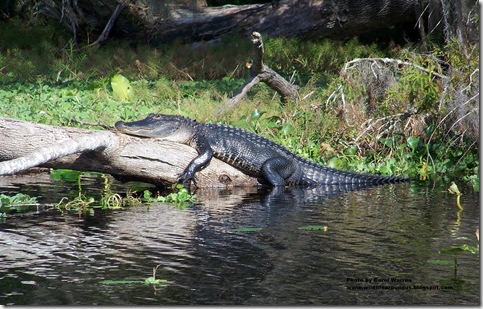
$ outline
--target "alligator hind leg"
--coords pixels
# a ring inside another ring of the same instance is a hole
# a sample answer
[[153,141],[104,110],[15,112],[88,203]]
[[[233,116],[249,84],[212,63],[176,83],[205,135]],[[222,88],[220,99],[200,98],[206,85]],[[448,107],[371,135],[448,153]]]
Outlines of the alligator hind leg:
[[277,157],[266,160],[262,166],[262,173],[266,181],[273,186],[284,186],[287,178],[291,176],[294,172],[296,168],[293,163],[286,159],[282,157]]

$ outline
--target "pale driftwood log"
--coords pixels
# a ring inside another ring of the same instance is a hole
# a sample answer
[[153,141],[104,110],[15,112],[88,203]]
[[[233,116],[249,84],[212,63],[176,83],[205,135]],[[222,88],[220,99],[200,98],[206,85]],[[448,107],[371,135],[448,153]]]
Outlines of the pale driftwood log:
[[259,82],[263,82],[278,93],[281,97],[282,102],[285,102],[289,100],[294,100],[298,97],[297,87],[289,82],[265,64],[263,63],[264,49],[263,42],[261,34],[257,32],[252,32],[251,39],[253,46],[253,61],[247,65],[250,70],[250,76],[244,84],[239,89],[235,95],[225,103],[225,109],[233,108],[247,93],[251,88]]
[[[178,176],[197,154],[196,150],[186,145],[163,141],[159,139],[141,138],[127,135],[114,131],[98,131],[67,127],[51,126],[0,117],[0,175],[16,173],[34,166],[99,172],[111,174],[125,181],[132,180],[141,181],[158,185],[168,185],[176,182]],[[208,167],[196,174],[196,183],[198,187],[226,187],[253,186],[257,185],[257,180],[244,174],[226,163],[214,158]]]

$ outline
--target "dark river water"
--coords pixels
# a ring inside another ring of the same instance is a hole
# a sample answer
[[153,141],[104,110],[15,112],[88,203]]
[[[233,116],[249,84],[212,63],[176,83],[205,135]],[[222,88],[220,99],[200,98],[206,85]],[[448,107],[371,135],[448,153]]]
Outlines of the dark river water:
[[[96,210],[93,215],[62,214],[54,209],[34,208],[29,212],[9,215],[0,222],[0,305],[185,305],[189,304],[258,305],[480,305],[480,253],[463,252],[457,256],[458,266],[456,277],[453,265],[438,265],[430,260],[453,261],[454,254],[440,254],[439,250],[465,245],[479,247],[476,233],[480,223],[480,195],[460,187],[463,210],[459,212],[455,196],[448,193],[445,186],[412,183],[370,188],[348,192],[343,188],[297,189],[276,190],[260,189],[198,192],[198,202],[183,209],[164,204],[145,205],[117,210]],[[76,184],[42,180],[34,176],[32,181],[19,180],[14,177],[0,177],[0,193],[11,194],[22,192],[38,197],[41,203],[58,202],[64,195],[76,196]],[[158,264],[156,278],[169,281],[164,285],[157,286],[142,284]],[[84,183],[83,192],[99,192],[100,180],[94,178]],[[105,284],[107,279],[119,284]]]

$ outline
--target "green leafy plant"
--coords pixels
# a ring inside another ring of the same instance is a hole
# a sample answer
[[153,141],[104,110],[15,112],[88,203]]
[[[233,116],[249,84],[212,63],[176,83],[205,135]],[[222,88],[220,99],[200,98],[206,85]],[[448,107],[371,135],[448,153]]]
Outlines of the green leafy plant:
[[120,74],[117,74],[111,77],[111,87],[112,87],[115,98],[120,101],[124,101],[130,98],[132,91],[132,87],[128,79]]
[[23,212],[28,210],[28,206],[37,205],[37,197],[30,197],[28,194],[18,193],[12,196],[0,194],[0,217],[4,218],[7,217],[7,214],[13,212]]
[[157,270],[161,264],[160,264],[153,268],[152,276],[151,276],[144,280],[146,284],[155,285],[163,285],[167,283],[167,280],[160,279],[156,279],[156,274]]
[[[474,246],[466,244],[462,244],[464,245],[454,246],[450,248],[446,248],[439,250],[439,254],[449,254],[453,255],[453,260],[441,259],[431,259],[426,262],[437,265],[446,266],[453,266],[454,271],[453,272],[453,279],[444,281],[450,284],[455,284],[453,283],[460,284],[464,282],[464,281],[457,278],[457,274],[459,262],[458,261],[458,256],[462,254],[469,253],[475,254],[479,252],[479,245]],[[476,229],[475,233],[477,242],[479,242],[479,229]],[[452,190],[459,193],[459,190],[453,186]],[[468,240],[468,237],[459,237],[462,239]]]
[[181,184],[173,184],[172,189],[176,191],[168,194],[169,195],[163,196],[159,195],[154,198],[149,190],[144,190],[144,198],[147,203],[153,203],[157,202],[162,203],[167,203],[174,204],[180,208],[185,208],[196,201],[196,194],[190,194],[188,189]]
[[111,177],[104,174],[98,174],[104,181],[104,188],[100,199],[98,200],[91,196],[86,196],[83,191],[81,182],[82,180],[82,175],[87,174],[93,174],[89,173],[67,170],[59,170],[51,172],[51,176],[54,179],[61,179],[65,181],[73,181],[77,182],[78,188],[78,195],[72,199],[68,197],[63,197],[55,206],[55,208],[62,211],[75,212],[79,214],[87,214],[94,215],[94,208],[109,209],[120,209],[124,206],[138,206],[142,204],[141,198],[134,197],[133,192],[127,192],[126,196],[122,197],[119,193],[112,192],[111,187]]
[[95,199],[92,197],[88,197],[84,196],[80,191],[78,195],[70,201],[68,197],[63,197],[59,202],[55,204],[55,208],[62,211],[75,212],[79,214],[79,215],[84,214],[89,214],[93,215],[94,209],[91,207],[94,202],[95,204]]
[[443,260],[439,259],[435,260],[429,260],[426,262],[433,264],[446,266],[447,265],[452,265],[454,268],[454,279],[458,278],[457,277],[458,266],[459,262],[458,261],[458,257],[460,254],[469,253],[475,254],[479,251],[476,247],[465,244],[455,247],[438,250],[440,254],[452,254],[453,256],[453,260]]
[[163,279],[156,279],[156,274],[157,270],[161,264],[160,264],[153,268],[153,275],[149,277],[144,280],[104,280],[99,282],[100,284],[107,285],[124,285],[139,284],[150,285],[154,287],[159,286],[166,286],[168,282],[167,280]]
[[82,173],[77,172],[68,170],[64,170],[51,173],[54,178],[62,178],[65,180],[73,181],[77,182],[78,190],[77,196],[72,199],[68,197],[63,197],[59,202],[54,205],[56,209],[61,211],[74,212],[78,213],[79,215],[84,214],[93,214],[94,210],[93,211],[92,205],[96,200],[92,197],[88,197],[83,193],[81,181],[82,177]]

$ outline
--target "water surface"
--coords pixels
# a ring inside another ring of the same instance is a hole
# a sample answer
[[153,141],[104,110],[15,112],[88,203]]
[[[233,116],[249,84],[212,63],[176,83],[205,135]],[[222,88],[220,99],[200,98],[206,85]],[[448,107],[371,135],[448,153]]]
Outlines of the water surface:
[[[163,305],[171,304],[276,305],[382,305],[405,304],[479,305],[480,301],[479,254],[463,253],[458,258],[459,265],[456,279],[452,267],[432,264],[427,260],[452,259],[451,255],[438,254],[438,250],[466,244],[477,247],[475,232],[479,226],[479,195],[467,190],[460,200],[465,210],[458,212],[455,196],[448,193],[445,187],[434,188],[430,185],[399,184],[347,192],[333,192],[334,188],[277,190],[257,189],[198,193],[198,203],[183,210],[171,205],[159,204],[106,211],[96,210],[93,216],[66,214],[53,210],[42,210],[8,216],[0,225],[0,304],[35,305]],[[67,194],[76,195],[77,184],[50,181],[39,176],[30,183],[17,183],[11,178],[0,180],[1,193],[29,192],[44,202],[57,201]],[[160,264],[155,277],[168,280],[168,285],[156,287],[142,284],[103,285],[104,280],[143,280],[152,275],[152,268]],[[99,190],[101,180],[92,178],[83,186],[84,190]],[[255,232],[246,228],[258,228]]]

